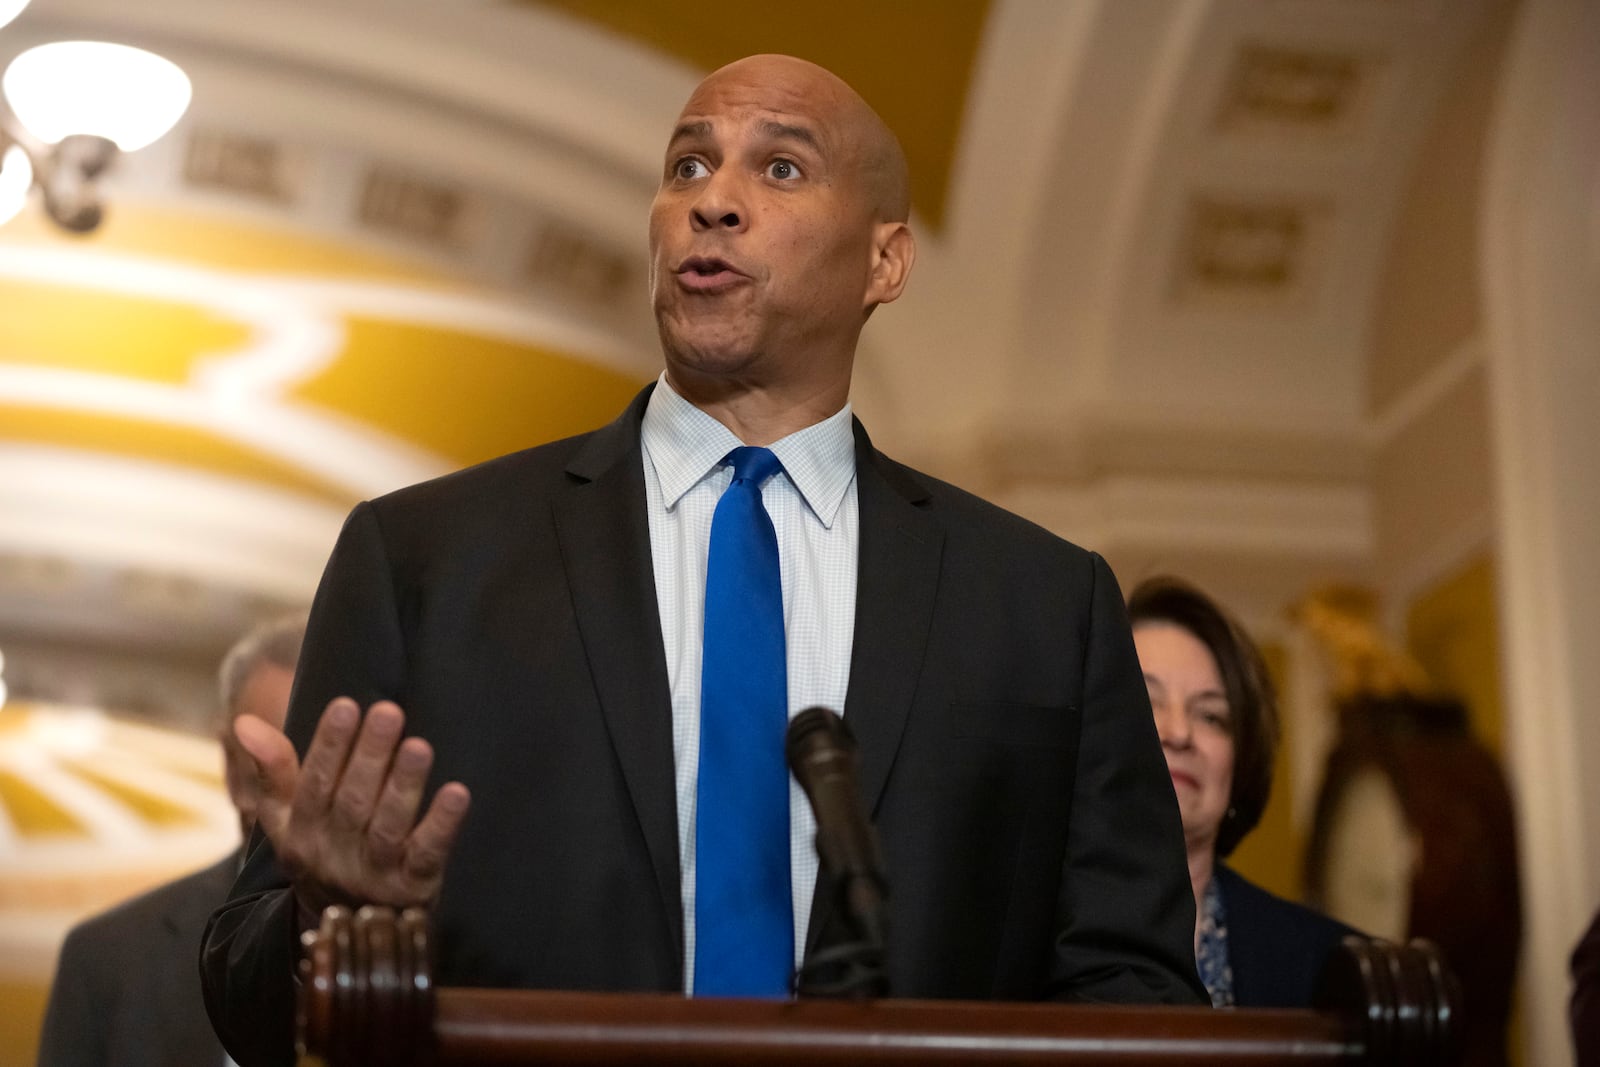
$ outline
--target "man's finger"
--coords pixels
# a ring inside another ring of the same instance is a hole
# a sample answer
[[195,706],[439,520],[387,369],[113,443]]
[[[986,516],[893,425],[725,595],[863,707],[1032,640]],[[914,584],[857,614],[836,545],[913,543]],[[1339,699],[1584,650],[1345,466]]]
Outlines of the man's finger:
[[417,814],[433,757],[432,748],[421,738],[410,738],[403,742],[396,753],[381,795],[366,830],[365,845],[367,858],[375,866],[391,873],[399,869],[408,837],[417,822]]
[[466,786],[459,782],[448,782],[438,790],[427,812],[408,838],[405,853],[404,872],[408,879],[418,883],[433,883],[434,892],[470,804],[470,794]]
[[286,827],[299,775],[299,762],[292,743],[281,731],[254,715],[244,714],[234,719],[232,727],[234,736],[254,766],[254,787],[258,794],[257,819],[267,837],[277,843]]
[[330,812],[332,828],[339,844],[355,846],[366,832],[385,787],[404,728],[404,715],[392,701],[375,703],[367,712],[337,785]]
[[305,830],[316,827],[325,816],[360,725],[360,709],[354,701],[346,697],[337,697],[327,705],[302,764],[290,814],[293,826]]

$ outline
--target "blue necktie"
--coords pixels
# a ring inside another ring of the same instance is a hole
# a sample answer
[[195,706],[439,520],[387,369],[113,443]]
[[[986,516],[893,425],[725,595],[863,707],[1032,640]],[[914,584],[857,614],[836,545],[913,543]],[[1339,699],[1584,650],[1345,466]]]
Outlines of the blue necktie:
[[724,459],[734,467],[734,478],[717,503],[711,527],[706,581],[696,818],[695,995],[777,997],[789,994],[793,964],[793,921],[790,882],[788,772],[783,751],[787,721],[787,687],[782,594],[776,533],[762,502],[760,485],[782,467],[774,454],[766,448],[739,447]]

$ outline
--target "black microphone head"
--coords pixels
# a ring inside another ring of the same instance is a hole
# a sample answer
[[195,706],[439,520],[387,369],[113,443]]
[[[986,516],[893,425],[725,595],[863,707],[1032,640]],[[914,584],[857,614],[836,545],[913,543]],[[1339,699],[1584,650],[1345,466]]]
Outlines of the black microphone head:
[[853,736],[842,718],[832,710],[823,706],[812,706],[796,714],[790,722],[786,734],[786,759],[793,771],[807,754],[820,748],[854,751],[855,743]]

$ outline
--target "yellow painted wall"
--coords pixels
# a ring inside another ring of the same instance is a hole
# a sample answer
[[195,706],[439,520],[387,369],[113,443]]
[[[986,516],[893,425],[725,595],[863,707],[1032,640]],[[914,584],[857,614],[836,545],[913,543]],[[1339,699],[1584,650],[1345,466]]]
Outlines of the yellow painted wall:
[[1505,731],[1500,668],[1501,661],[1493,558],[1485,552],[1442,579],[1416,598],[1407,611],[1407,638],[1409,649],[1438,686],[1464,700],[1468,706],[1474,735],[1497,756],[1504,757]]
[[14,981],[0,981],[0,1067],[32,1067],[36,1060],[40,1026],[48,995],[48,986]]

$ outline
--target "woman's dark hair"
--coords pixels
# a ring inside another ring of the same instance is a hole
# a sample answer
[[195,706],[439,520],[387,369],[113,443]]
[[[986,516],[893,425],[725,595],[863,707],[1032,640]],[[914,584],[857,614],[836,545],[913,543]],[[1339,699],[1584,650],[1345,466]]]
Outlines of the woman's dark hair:
[[1198,588],[1181,579],[1164,575],[1141,581],[1128,598],[1130,623],[1168,623],[1187,631],[1207,647],[1216,662],[1228,704],[1234,748],[1234,764],[1228,810],[1218,830],[1216,853],[1225,859],[1259,821],[1270,794],[1279,729],[1275,690],[1259,650],[1240,624]]

